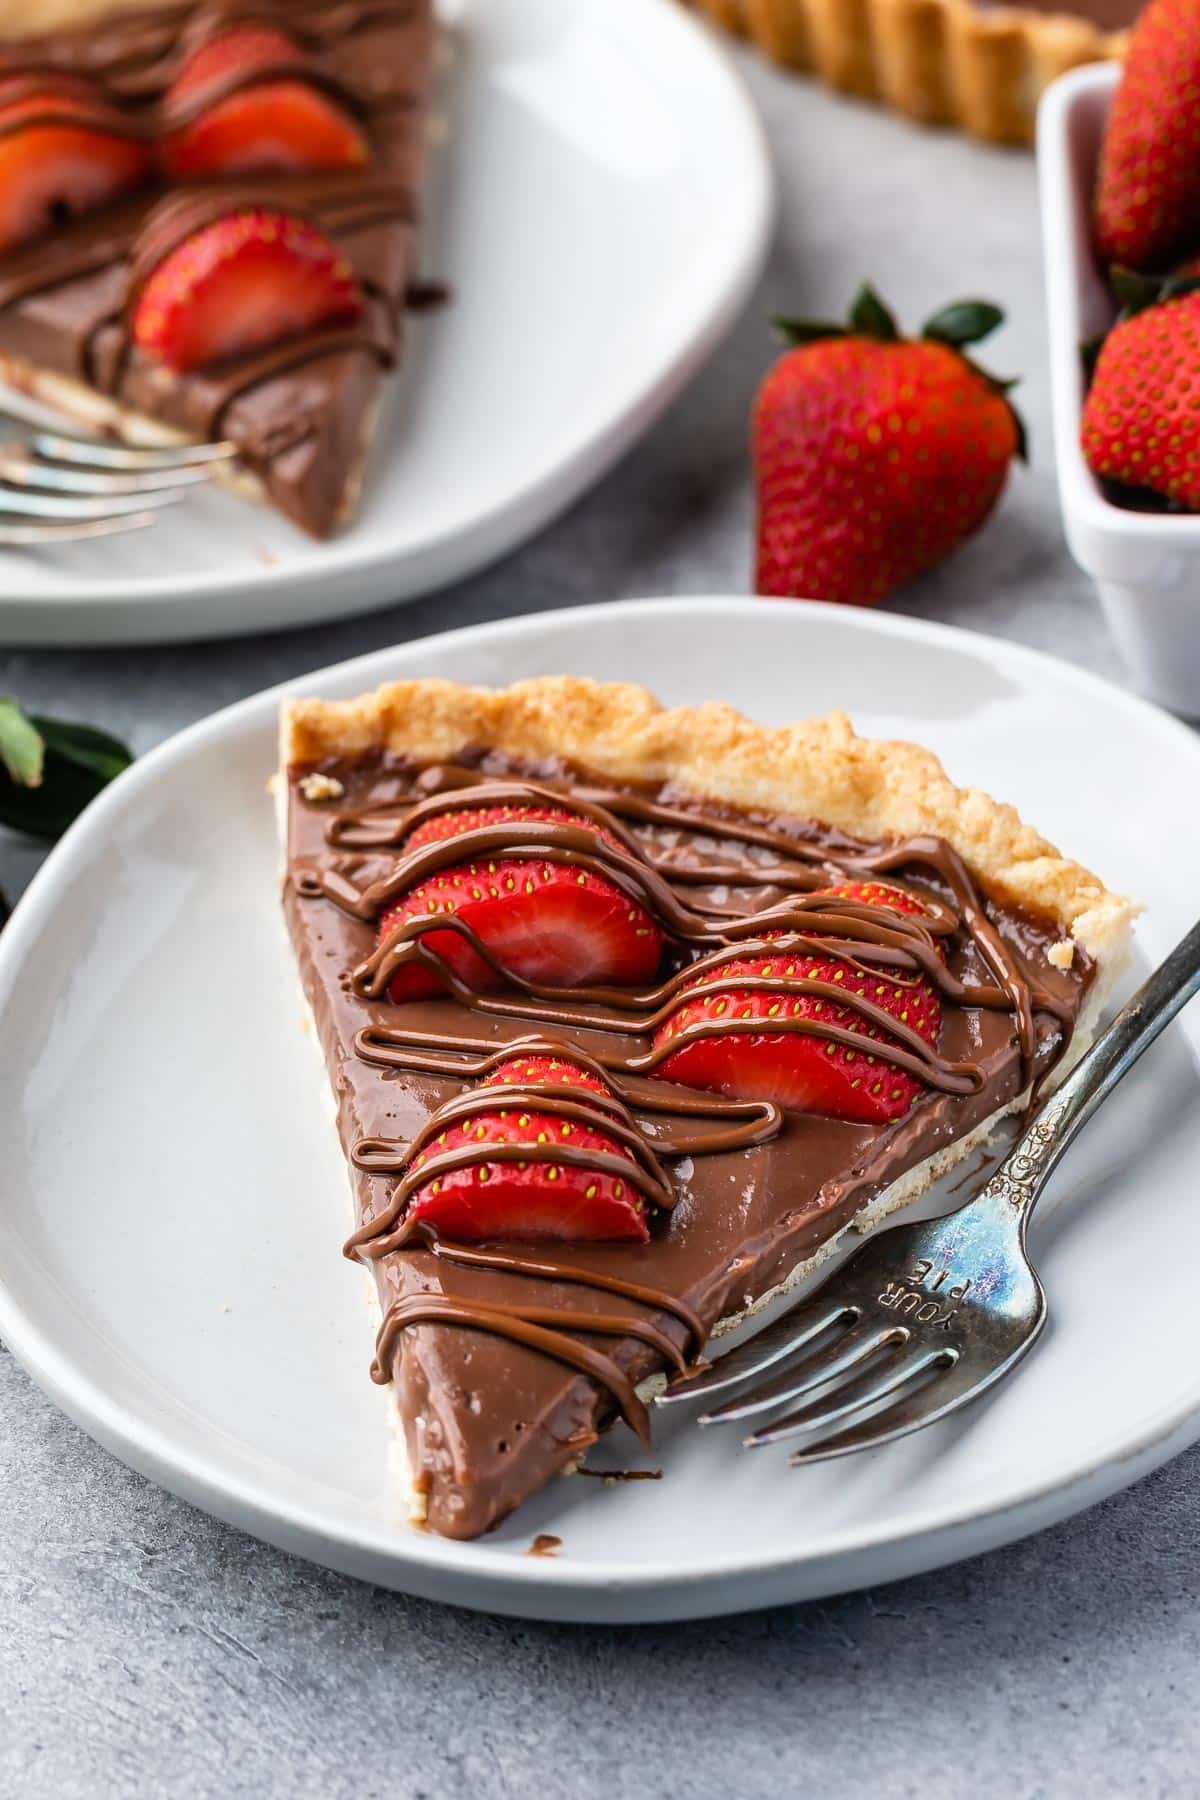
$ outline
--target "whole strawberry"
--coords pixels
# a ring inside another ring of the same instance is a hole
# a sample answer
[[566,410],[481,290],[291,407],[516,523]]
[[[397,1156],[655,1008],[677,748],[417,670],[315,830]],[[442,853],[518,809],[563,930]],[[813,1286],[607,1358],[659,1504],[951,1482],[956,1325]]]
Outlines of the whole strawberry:
[[1094,220],[1095,241],[1103,259],[1144,271],[1167,269],[1182,255],[1200,245],[1200,0],[1150,0],[1135,28],[1122,75],[1109,114],[1101,154]]
[[778,359],[759,390],[753,422],[753,448],[758,487],[757,592],[871,604],[939,562],[981,525],[999,498],[1013,454],[1024,454],[1022,427],[1006,396],[1007,385],[990,378],[965,357],[964,347],[983,338],[1004,320],[999,309],[981,302],[959,302],[931,318],[919,340],[901,339],[891,314],[865,285],[852,308],[849,326],[775,321],[794,348]]
[[1195,384],[1200,361],[1200,283],[1187,272],[1164,284],[1145,282],[1114,271],[1114,283],[1127,311],[1101,344],[1083,411],[1080,440],[1088,466],[1101,478],[1160,494],[1187,510],[1200,510],[1200,395]]

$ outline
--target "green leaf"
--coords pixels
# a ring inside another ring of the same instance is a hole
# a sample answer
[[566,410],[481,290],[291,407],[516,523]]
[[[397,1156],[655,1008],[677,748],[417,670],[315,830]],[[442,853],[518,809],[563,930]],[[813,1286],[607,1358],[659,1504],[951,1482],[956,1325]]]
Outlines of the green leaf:
[[1028,466],[1030,460],[1029,455],[1028,434],[1024,419],[1012,403],[1008,402],[1009,410],[1013,420],[1016,432],[1016,439],[1015,456],[1024,464]]
[[923,330],[923,337],[956,348],[980,342],[1004,322],[1005,316],[1003,310],[988,302],[973,300],[953,303],[942,309],[927,322]]
[[798,347],[833,338],[841,338],[847,335],[844,326],[832,322],[806,321],[782,315],[773,315],[770,323],[792,347]]
[[124,771],[134,760],[132,753],[121,741],[98,729],[84,725],[54,721],[39,716],[35,721],[44,741],[47,751],[90,771],[105,784]]
[[40,785],[34,788],[0,777],[0,824],[43,841],[55,841],[100,791],[134,760],[130,751],[117,739],[90,726],[35,717],[27,721],[45,751]]
[[1160,296],[1162,300],[1176,299],[1200,291],[1200,277],[1193,275],[1172,275],[1163,285]]
[[900,337],[895,319],[869,283],[863,282],[851,308],[850,317],[851,328],[855,334],[887,342],[894,342]]
[[0,697],[0,760],[11,782],[25,788],[36,788],[41,784],[43,773],[43,742],[34,724],[24,713],[16,700],[10,697]]
[[1109,283],[1121,309],[1119,322],[1123,322],[1154,306],[1190,295],[1200,290],[1200,277],[1193,273],[1182,273],[1165,276],[1145,274],[1120,265],[1113,265],[1109,271]]
[[1160,301],[1163,296],[1163,281],[1161,277],[1146,275],[1120,265],[1115,265],[1110,269],[1109,280],[1114,294],[1120,303],[1123,317],[1131,317]]

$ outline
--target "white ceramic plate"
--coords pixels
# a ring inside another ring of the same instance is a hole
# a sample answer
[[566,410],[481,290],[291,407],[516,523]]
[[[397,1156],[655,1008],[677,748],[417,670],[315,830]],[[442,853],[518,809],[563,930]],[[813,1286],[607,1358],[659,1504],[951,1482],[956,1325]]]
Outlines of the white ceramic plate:
[[[0,1332],[41,1385],[82,1425],[129,1463],[221,1517],[313,1559],[385,1584],[468,1605],[552,1618],[635,1620],[704,1614],[805,1597],[908,1573],[1001,1543],[1066,1515],[1135,1478],[1200,1433],[1194,1268],[1200,1263],[1198,1017],[1174,1026],[1087,1132],[1056,1180],[1060,1208],[1035,1231],[1035,1250],[1051,1296],[1052,1328],[1028,1366],[989,1402],[909,1441],[838,1465],[790,1471],[781,1450],[740,1457],[731,1438],[658,1422],[663,1481],[622,1486],[562,1479],[484,1542],[457,1545],[398,1524],[385,1470],[385,1400],[366,1378],[371,1344],[361,1277],[341,1259],[346,1184],[279,922],[272,818],[264,787],[273,762],[277,694],[263,694],[198,725],[145,758],[88,812],[50,859],[0,938]],[[1013,645],[890,617],[814,604],[671,600],[592,608],[473,629],[404,646],[311,677],[303,690],[344,697],[387,678],[438,673],[487,684],[550,671],[650,680],[670,702],[720,697],[773,723],[843,705],[869,733],[910,735],[940,751],[954,776],[1009,797],[1064,846],[1149,903],[1141,952],[1157,960],[1191,922],[1200,883],[1200,842],[1179,827],[1178,796],[1200,788],[1200,741],[1167,716],[1079,671]],[[556,1559],[525,1554],[537,1531],[563,1538]],[[637,1448],[614,1433],[604,1453],[620,1466]]]
[[334,543],[316,544],[274,513],[217,493],[186,503],[152,531],[50,552],[0,552],[0,641],[107,643],[215,636],[299,624],[392,603],[458,579],[531,535],[599,477],[676,396],[734,319],[761,268],[772,213],[769,165],[755,113],[714,38],[670,0],[442,0],[456,49],[445,102],[450,132],[437,158],[426,266],[453,286],[454,304],[415,323],[409,357],[383,428],[361,519]]

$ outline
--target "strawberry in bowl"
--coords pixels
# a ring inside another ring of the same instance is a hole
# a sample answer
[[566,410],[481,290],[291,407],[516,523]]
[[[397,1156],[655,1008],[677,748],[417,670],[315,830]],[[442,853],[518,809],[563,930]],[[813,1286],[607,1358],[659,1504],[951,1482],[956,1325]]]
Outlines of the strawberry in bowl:
[[1106,123],[1096,183],[1093,224],[1096,247],[1103,262],[1162,274],[1200,245],[1200,11],[1193,0],[1150,0],[1135,26],[1125,64]]
[[1121,318],[1100,344],[1083,410],[1080,437],[1085,459],[1092,472],[1126,494],[1155,495],[1179,510],[1200,510],[1200,428],[1196,417],[1193,390],[1200,337],[1200,277],[1186,264],[1178,277],[1164,283],[1115,270],[1114,285],[1126,302]]

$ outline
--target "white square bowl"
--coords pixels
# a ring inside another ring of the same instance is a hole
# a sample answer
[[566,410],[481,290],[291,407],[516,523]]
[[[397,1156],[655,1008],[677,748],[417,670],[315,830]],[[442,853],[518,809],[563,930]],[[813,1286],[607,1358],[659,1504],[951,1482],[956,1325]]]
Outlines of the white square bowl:
[[1095,580],[1109,624],[1137,683],[1148,696],[1181,714],[1200,716],[1200,516],[1153,514],[1124,509],[1110,502],[1084,461],[1078,436],[1085,385],[1079,347],[1111,326],[1117,310],[1091,246],[1091,202],[1103,129],[1120,71],[1110,64],[1080,68],[1055,81],[1042,99],[1038,123],[1038,155],[1049,324],[1054,430],[1061,504],[1068,544],[1078,564]]

